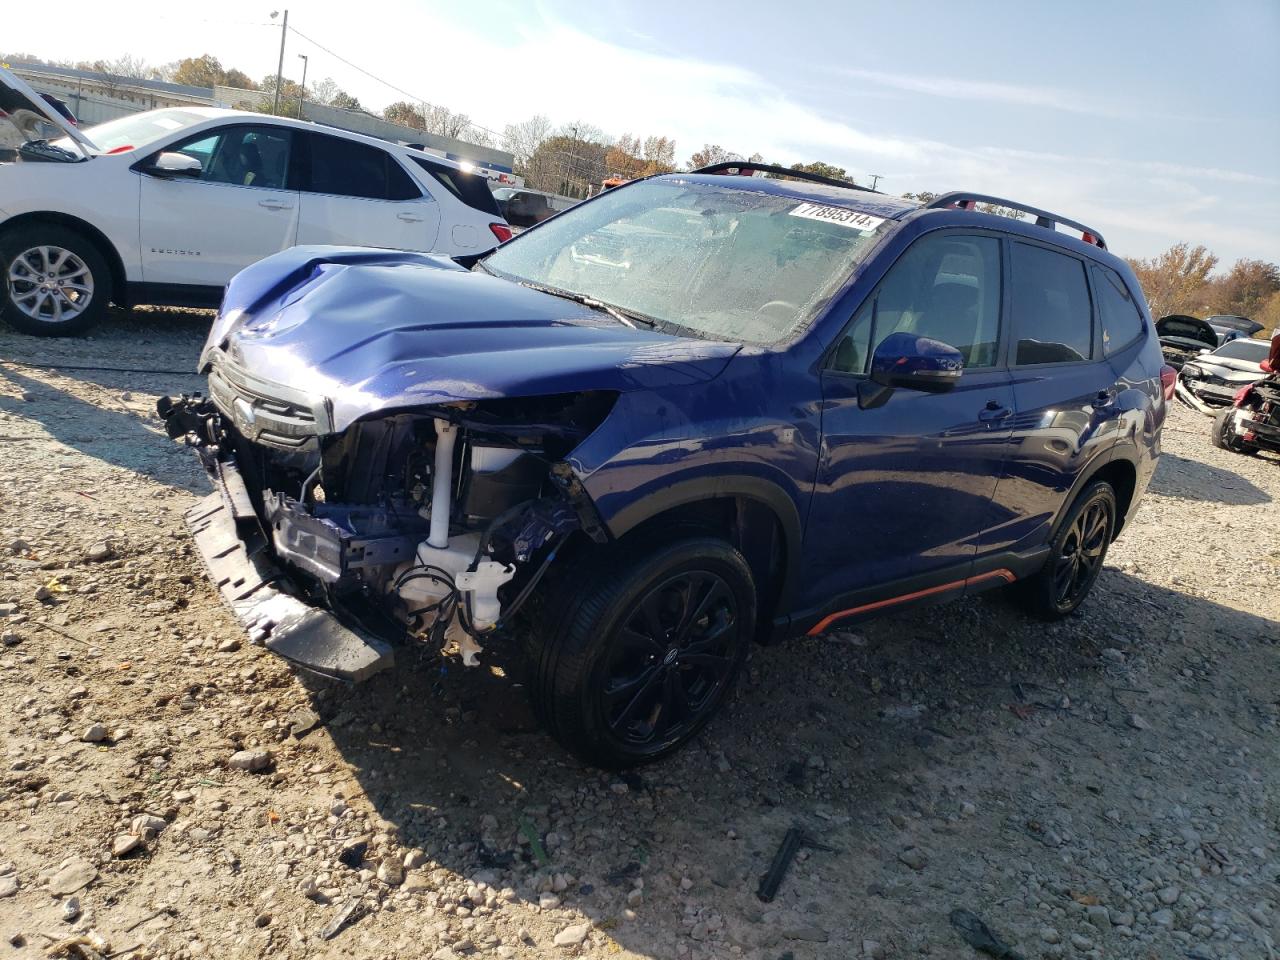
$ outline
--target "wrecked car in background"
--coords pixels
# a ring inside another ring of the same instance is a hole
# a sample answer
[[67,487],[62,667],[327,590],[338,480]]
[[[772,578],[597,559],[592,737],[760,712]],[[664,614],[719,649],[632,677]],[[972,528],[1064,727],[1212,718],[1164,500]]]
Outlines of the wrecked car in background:
[[[1173,381],[1132,273],[1091,228],[1013,201],[952,193],[923,206],[810,174],[767,167],[778,179],[740,176],[728,164],[618,186],[537,226],[487,256],[453,260],[397,251],[299,247],[256,263],[233,278],[200,359],[209,394],[160,401],[169,434],[194,446],[218,489],[189,515],[197,546],[219,588],[253,638],[307,670],[356,681],[390,665],[397,643],[477,663],[490,643],[522,642],[529,690],[541,720],[560,741],[590,762],[615,768],[661,757],[694,736],[722,703],[754,640],[784,639],[924,599],[943,600],[1010,583],[1029,612],[1050,619],[1071,614],[1087,597],[1113,539],[1134,512],[1153,472]],[[1030,211],[1034,224],[978,212],[977,202]]]
[[1218,335],[1212,326],[1202,319],[1187,315],[1168,315],[1157,321],[1156,329],[1165,361],[1176,370],[1181,370],[1184,364],[1202,354],[1216,349],[1220,344]]
[[1223,406],[1230,405],[1241,389],[1260,380],[1264,375],[1261,364],[1267,357],[1270,346],[1269,342],[1247,338],[1237,338],[1228,341],[1216,349],[1186,362],[1180,370],[1175,393],[1184,403],[1201,412],[1210,413]]

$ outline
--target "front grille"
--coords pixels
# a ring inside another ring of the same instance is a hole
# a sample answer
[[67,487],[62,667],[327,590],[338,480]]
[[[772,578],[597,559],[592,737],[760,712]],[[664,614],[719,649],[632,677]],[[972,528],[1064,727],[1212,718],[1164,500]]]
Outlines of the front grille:
[[286,449],[299,449],[319,434],[328,431],[328,418],[323,400],[302,395],[297,391],[254,378],[225,361],[215,363],[209,375],[209,393],[216,406],[235,426],[239,433],[249,441]]

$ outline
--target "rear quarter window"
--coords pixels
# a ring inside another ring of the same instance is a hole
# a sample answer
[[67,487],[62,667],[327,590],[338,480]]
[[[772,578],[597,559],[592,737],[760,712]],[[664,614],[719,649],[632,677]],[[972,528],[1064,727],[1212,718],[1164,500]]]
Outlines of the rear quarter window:
[[1078,259],[1038,246],[1016,242],[1011,245],[1011,316],[1016,366],[1084,361],[1092,357],[1093,326],[1091,304],[1084,263]]
[[493,192],[489,188],[486,179],[474,174],[468,174],[444,164],[434,163],[419,156],[411,156],[411,160],[456,198],[468,206],[495,217],[502,217]]
[[1092,269],[1099,310],[1103,353],[1108,356],[1133,343],[1143,332],[1143,322],[1140,308],[1121,277],[1114,270],[1094,264]]

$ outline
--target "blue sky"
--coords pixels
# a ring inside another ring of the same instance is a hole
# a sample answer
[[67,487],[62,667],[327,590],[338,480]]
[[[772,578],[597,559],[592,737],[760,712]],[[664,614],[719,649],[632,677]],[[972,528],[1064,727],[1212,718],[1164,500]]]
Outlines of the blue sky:
[[[881,173],[880,188],[893,192],[966,188],[1010,196],[1097,225],[1117,253],[1147,257],[1180,240],[1205,243],[1227,262],[1243,256],[1280,261],[1280,5],[1276,0],[1221,0],[1217,3],[1033,2],[721,2],[498,0],[478,3],[372,0],[354,17],[348,0],[298,0],[289,3],[291,23],[319,43],[423,99],[444,104],[496,129],[539,112],[557,122],[590,121],[611,134],[670,134],[682,161],[706,141],[785,162],[819,159],[845,167],[861,179]],[[36,14],[7,23],[5,45],[52,57],[111,58],[128,52],[156,63],[209,52],[257,77],[274,71],[279,31],[269,24],[270,4],[233,0],[190,13],[148,5],[146,16],[120,18],[98,2],[71,0],[64,20],[80,28],[52,33]],[[297,78],[296,53],[310,54],[310,77],[330,76],[373,108],[402,97],[296,36],[290,36],[285,69]]]

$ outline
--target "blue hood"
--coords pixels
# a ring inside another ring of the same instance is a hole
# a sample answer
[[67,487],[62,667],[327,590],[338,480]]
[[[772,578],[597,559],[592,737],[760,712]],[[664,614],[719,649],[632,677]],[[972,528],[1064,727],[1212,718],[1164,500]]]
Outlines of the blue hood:
[[533,396],[584,390],[633,391],[711,380],[720,373],[741,345],[680,337],[625,325],[602,312],[495,277],[464,269],[447,259],[399,251],[312,246],[292,248],[256,263],[233,277],[201,358],[202,371],[225,361],[254,377],[329,401],[334,432],[367,415],[404,408],[483,398]]

